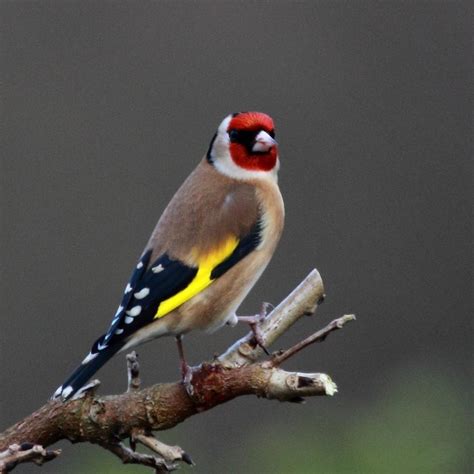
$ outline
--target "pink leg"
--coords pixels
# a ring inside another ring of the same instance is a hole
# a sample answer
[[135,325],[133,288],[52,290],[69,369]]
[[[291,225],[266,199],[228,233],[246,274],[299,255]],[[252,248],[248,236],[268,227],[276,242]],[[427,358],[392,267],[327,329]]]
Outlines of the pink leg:
[[182,335],[177,335],[176,339],[180,361],[180,366],[182,379],[182,383],[184,384],[186,389],[191,395],[193,391],[191,382],[193,374],[192,368],[188,365],[185,359],[182,341]]

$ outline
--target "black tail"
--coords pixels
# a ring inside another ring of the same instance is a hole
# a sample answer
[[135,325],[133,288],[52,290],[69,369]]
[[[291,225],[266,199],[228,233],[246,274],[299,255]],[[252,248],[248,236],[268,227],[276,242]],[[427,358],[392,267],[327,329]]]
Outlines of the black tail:
[[[89,379],[114,355],[123,347],[123,344],[116,344],[102,349],[96,353],[92,351],[84,360],[81,364],[71,375],[55,392],[52,397],[54,399],[61,399],[65,401],[72,397],[80,388],[84,386]],[[101,336],[92,347],[96,347],[98,342],[104,339]]]

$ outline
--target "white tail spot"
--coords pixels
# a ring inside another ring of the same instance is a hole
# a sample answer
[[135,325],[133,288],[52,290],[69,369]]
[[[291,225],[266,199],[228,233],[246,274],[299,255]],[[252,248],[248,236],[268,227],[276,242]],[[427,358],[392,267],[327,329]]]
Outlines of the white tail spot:
[[63,398],[67,398],[71,393],[73,391],[73,387],[71,386],[67,386],[67,387],[63,389],[61,394]]
[[88,363],[94,359],[96,356],[97,358],[97,353],[92,353],[90,352],[84,359],[82,362],[83,366],[84,365]]
[[54,393],[53,398],[57,398],[61,395],[62,389],[62,385],[58,387]]

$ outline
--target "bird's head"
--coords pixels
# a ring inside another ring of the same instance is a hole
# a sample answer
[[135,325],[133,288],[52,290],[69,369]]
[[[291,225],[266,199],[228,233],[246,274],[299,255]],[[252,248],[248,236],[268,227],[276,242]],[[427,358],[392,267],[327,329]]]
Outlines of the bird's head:
[[220,124],[215,135],[212,140],[207,155],[207,160],[221,172],[231,177],[241,179],[271,176],[276,176],[279,165],[277,143],[274,138],[275,134],[273,120],[266,114],[258,112],[240,112],[227,116]]

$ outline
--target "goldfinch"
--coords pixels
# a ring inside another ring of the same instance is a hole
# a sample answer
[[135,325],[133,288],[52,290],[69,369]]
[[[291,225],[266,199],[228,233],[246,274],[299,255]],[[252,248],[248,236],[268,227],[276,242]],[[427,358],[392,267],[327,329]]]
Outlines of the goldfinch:
[[[256,112],[242,112],[227,116],[218,127],[205,156],[175,194],[160,218],[126,286],[123,297],[107,332],[96,340],[89,353],[75,371],[54,393],[53,398],[69,399],[117,352],[131,349],[140,344],[165,335],[172,335],[177,338],[183,379],[188,375],[181,344],[181,336],[196,329],[212,332],[225,324],[235,325],[238,321],[236,310],[261,275],[273,255],[284,226],[284,205],[277,182],[279,159],[273,121],[267,114]],[[255,323],[253,319],[242,317],[248,322]]]

